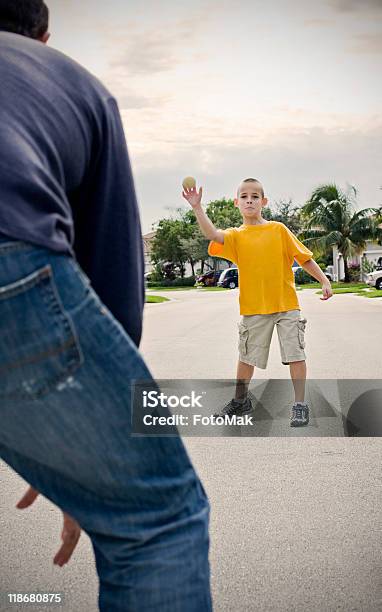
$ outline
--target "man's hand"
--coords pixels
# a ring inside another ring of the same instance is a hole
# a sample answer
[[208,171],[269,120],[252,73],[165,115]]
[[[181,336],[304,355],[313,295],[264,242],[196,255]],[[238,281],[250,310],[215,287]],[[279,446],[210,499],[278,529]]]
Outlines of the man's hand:
[[[63,512],[63,527],[61,537],[63,543],[61,547],[54,558],[54,564],[58,565],[61,567],[69,561],[77,545],[81,532],[81,528],[77,522],[67,514]],[[36,490],[30,487],[22,498],[18,503],[16,507],[20,509],[23,509],[31,506],[39,494]]]
[[188,189],[184,188],[184,190],[182,193],[183,197],[187,200],[192,207],[193,208],[197,207],[201,205],[202,193],[202,188],[201,186],[198,193],[196,187],[192,187],[194,188]]
[[323,297],[319,298],[322,300],[326,300],[332,297],[333,293],[331,285],[329,280],[322,282],[322,289]]

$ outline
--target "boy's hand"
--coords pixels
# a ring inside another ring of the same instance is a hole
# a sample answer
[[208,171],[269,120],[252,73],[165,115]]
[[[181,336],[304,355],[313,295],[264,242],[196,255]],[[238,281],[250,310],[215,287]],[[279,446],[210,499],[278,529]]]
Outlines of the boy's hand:
[[323,297],[319,298],[322,300],[326,300],[332,297],[333,293],[331,285],[329,280],[325,281],[322,284],[322,289]]
[[184,190],[182,193],[183,197],[187,200],[192,207],[193,208],[199,207],[201,205],[202,193],[202,188],[201,186],[198,193],[196,187],[192,187],[194,188],[188,189],[184,188]]

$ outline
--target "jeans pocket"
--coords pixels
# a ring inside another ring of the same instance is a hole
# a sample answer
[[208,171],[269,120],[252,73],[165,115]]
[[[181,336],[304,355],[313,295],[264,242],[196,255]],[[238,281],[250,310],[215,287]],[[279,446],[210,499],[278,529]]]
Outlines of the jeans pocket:
[[241,355],[245,355],[247,354],[248,346],[248,339],[249,331],[247,327],[242,323],[238,323],[239,333],[239,339],[238,348],[240,352]]
[[298,320],[297,324],[298,326],[298,337],[300,346],[303,350],[305,347],[305,331],[307,320],[306,318],[301,318],[303,319]]
[[54,279],[51,265],[48,264],[34,272],[8,285],[0,287],[0,399],[38,399],[45,395],[57,385],[65,380],[85,361],[72,320],[62,305]]

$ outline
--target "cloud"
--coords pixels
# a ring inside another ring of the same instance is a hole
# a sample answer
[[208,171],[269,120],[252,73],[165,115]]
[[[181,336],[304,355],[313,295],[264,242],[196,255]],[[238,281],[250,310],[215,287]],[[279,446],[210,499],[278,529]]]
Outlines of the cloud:
[[341,13],[358,12],[380,14],[382,15],[382,0],[328,0],[328,4],[334,9]]
[[129,81],[124,78],[121,78],[117,75],[113,75],[109,73],[107,77],[102,78],[103,83],[117,100],[120,109],[124,111],[143,110],[152,108],[155,109],[161,109],[171,100],[171,96],[167,95],[154,95],[146,96],[140,93],[139,88],[131,85]]
[[[312,129],[319,130],[328,137],[333,134],[351,133],[355,130],[359,132],[370,132],[374,129],[382,128],[382,115],[371,115],[317,112],[312,112],[285,104],[269,108],[267,112],[238,118],[193,112],[188,108],[186,113],[172,109],[165,113],[160,108],[154,107],[143,110],[122,110],[123,121],[128,129],[128,140],[132,143],[141,163],[146,165],[154,153],[161,158],[160,164],[170,166],[178,155],[187,154],[193,150],[207,151],[240,149],[247,142],[249,132],[254,146],[266,148],[270,142],[276,147],[282,144],[293,135],[310,137]],[[209,166],[206,160],[203,167],[207,171]]]
[[291,198],[297,206],[303,204],[316,186],[323,182],[335,181],[340,185],[353,184],[359,189],[358,208],[381,205],[381,187],[380,169],[382,162],[380,143],[382,136],[382,117],[371,117],[363,122],[349,118],[348,125],[330,129],[318,125],[296,129],[278,129],[261,140],[254,139],[252,146],[238,134],[236,139],[227,140],[228,132],[222,129],[221,138],[213,140],[211,132],[204,140],[199,132],[194,141],[172,138],[170,142],[160,142],[160,135],[156,134],[150,145],[145,146],[131,138],[127,128],[127,136],[143,223],[144,232],[150,231],[151,225],[161,218],[169,216],[169,209],[187,205],[181,196],[181,179],[188,175],[196,176],[198,185],[203,185],[204,203],[223,197],[232,198],[236,184],[245,176],[257,176],[262,180],[271,203],[282,198]]
[[378,54],[382,53],[382,36],[378,34],[361,34],[353,37],[354,44],[348,49],[350,52],[359,53],[365,53]]
[[310,27],[324,27],[335,24],[334,20],[318,18],[313,18],[311,19],[307,19],[303,22],[305,26]]
[[171,24],[162,23],[160,27],[130,31],[126,36],[122,52],[110,62],[111,69],[122,69],[131,77],[137,76],[142,77],[169,71],[193,56],[193,45],[199,31],[200,17],[196,16],[187,19],[183,19]]
[[126,68],[130,76],[143,75],[148,75],[169,70],[175,67],[180,61],[175,49],[177,40],[173,40],[161,32],[157,32],[154,30],[136,34],[130,38],[123,53],[120,58],[111,61],[111,68],[120,67]]
[[125,110],[138,109],[156,108],[164,106],[171,98],[168,96],[161,96],[150,98],[135,94],[131,92],[126,91],[120,95],[116,92],[116,97],[120,108]]
[[128,27],[120,26],[105,32],[107,41],[104,46],[105,56],[109,57],[107,71],[100,75],[101,79],[118,100],[121,109],[145,109],[152,108],[163,109],[174,97],[174,92],[171,84],[167,86],[164,74],[169,73],[182,65],[189,66],[194,62],[199,63],[203,61],[204,55],[197,42],[202,26],[206,26],[207,20],[203,9],[196,15],[171,22],[162,21],[157,27],[139,25],[130,21]]

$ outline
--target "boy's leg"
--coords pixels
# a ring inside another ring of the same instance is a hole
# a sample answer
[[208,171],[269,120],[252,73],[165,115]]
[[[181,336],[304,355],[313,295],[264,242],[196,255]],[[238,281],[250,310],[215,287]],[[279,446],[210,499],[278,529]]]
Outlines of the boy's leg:
[[273,315],[263,315],[244,315],[241,321],[238,325],[239,331],[239,358],[237,368],[237,377],[235,397],[236,400],[245,400],[248,392],[248,386],[253,375],[255,366],[251,363],[255,363],[257,367],[265,369],[267,364],[271,340],[274,326]]
[[274,325],[272,315],[244,315],[241,322],[238,323],[239,333],[239,358],[237,368],[235,395],[223,408],[220,412],[216,412],[213,416],[220,416],[236,414],[244,414],[252,410],[252,404],[248,397],[248,387],[254,372],[255,365],[263,369],[266,368],[269,353],[269,349]]
[[293,383],[295,396],[295,402],[304,402],[305,393],[306,369],[306,361],[297,361],[289,363],[291,378]]
[[244,401],[246,399],[248,391],[248,386],[252,378],[254,371],[255,366],[245,363],[239,360],[237,367],[237,379],[236,384],[235,399]]
[[277,313],[277,330],[279,339],[282,363],[289,366],[294,389],[295,399],[292,409],[292,413],[290,425],[295,426],[307,425],[309,422],[309,408],[304,400],[305,394],[306,368],[305,341],[304,336],[307,319],[301,315],[300,309]]

